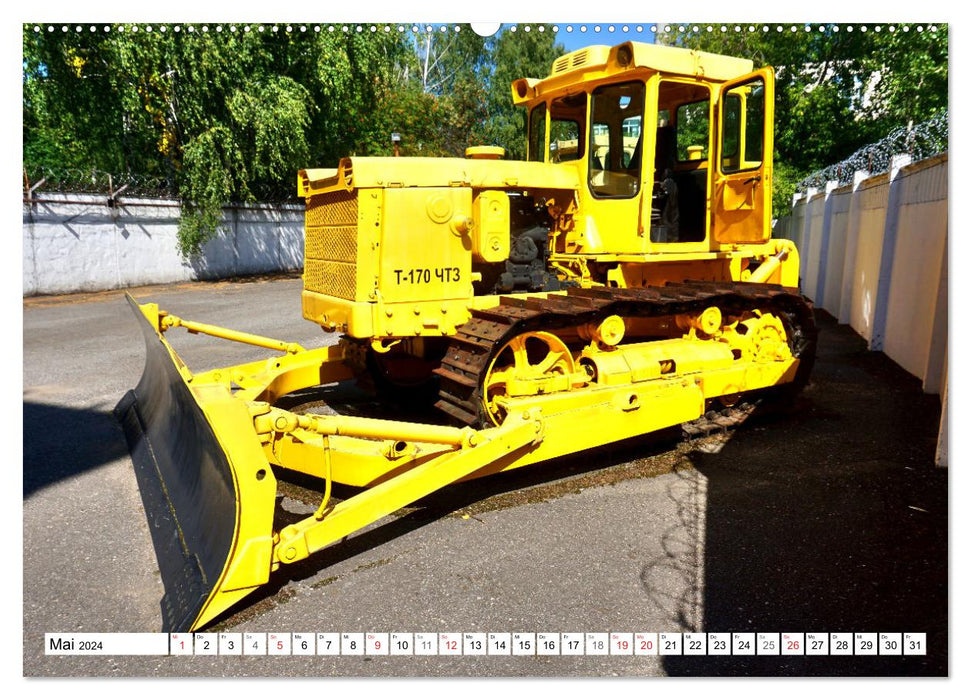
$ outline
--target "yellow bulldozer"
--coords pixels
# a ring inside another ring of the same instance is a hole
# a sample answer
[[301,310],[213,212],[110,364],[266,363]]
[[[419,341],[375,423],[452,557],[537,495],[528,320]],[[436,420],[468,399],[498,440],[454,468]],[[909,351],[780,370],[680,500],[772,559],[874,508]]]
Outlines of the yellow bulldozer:
[[[507,160],[501,147],[472,147],[463,158],[344,157],[335,169],[301,170],[296,187],[306,202],[302,316],[341,338],[318,349],[195,322],[128,298],[143,328],[147,350],[144,375],[115,411],[123,423],[149,518],[163,582],[163,629],[186,632],[203,627],[269,580],[271,575],[450,483],[526,466],[714,415],[733,406],[799,390],[806,381],[815,355],[816,332],[810,304],[798,293],[798,253],[791,241],[771,239],[773,72],[742,59],[683,49],[630,42],[573,51],[555,60],[547,77],[518,79],[511,85],[512,101],[526,110],[526,161]],[[358,378],[389,402],[430,400],[440,418],[423,422],[302,411],[279,399],[290,393]],[[189,371],[170,344],[165,333],[178,328],[274,349],[271,359],[201,372]],[[320,479],[322,500],[313,515],[275,530],[276,465]],[[331,498],[334,483],[357,487],[347,499]]]

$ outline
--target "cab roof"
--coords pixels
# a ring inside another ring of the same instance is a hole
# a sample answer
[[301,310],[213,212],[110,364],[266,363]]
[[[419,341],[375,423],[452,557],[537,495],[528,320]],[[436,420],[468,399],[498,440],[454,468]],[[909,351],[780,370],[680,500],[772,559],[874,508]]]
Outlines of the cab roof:
[[755,66],[751,60],[721,55],[690,49],[637,42],[628,42],[615,46],[594,45],[565,54],[553,62],[550,75],[542,79],[524,78],[514,81],[512,85],[513,100],[517,104],[525,103],[543,95],[559,91],[563,88],[616,76],[636,70],[655,72],[667,75],[688,77],[711,82],[724,82],[751,72]]

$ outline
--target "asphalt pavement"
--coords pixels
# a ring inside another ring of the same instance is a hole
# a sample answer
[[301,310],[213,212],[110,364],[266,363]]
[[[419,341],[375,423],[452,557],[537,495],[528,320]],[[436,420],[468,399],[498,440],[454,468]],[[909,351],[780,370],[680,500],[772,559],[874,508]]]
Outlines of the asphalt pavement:
[[[214,623],[213,632],[922,632],[927,634],[927,656],[408,656],[220,657],[51,656],[44,653],[45,632],[158,632],[162,586],[125,438],[111,410],[140,377],[144,360],[141,334],[121,292],[24,299],[23,334],[23,614],[24,675],[31,676],[698,676],[752,675],[847,676],[947,675],[948,671],[947,471],[933,467],[941,401],[921,392],[920,383],[881,354],[869,352],[854,333],[822,313],[819,358],[810,384],[787,412],[754,418],[728,436],[684,441],[676,431],[572,456],[552,463],[447,488],[391,519],[272,576],[269,584]],[[188,284],[132,290],[139,302],[155,301],[176,315],[316,347],[337,340],[301,318],[299,278]],[[169,339],[191,369],[203,370],[267,357],[269,351],[172,330]],[[280,515],[307,513],[316,485],[298,479],[281,487]],[[359,390],[346,386],[346,397],[361,399]]]

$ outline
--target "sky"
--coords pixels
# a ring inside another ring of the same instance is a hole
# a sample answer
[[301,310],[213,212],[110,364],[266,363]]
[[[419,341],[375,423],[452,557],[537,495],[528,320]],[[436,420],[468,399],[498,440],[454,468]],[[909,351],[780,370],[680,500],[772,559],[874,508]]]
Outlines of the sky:
[[[653,43],[654,39],[654,32],[650,30],[652,25],[641,23],[577,23],[573,24],[555,24],[557,40],[569,52],[592,45],[601,44],[612,46],[630,40]],[[508,30],[513,25],[502,25]]]

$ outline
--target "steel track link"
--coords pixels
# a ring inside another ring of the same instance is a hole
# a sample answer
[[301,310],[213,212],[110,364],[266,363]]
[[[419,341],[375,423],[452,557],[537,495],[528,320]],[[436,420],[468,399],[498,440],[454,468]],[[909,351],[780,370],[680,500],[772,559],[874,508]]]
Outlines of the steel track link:
[[710,306],[716,306],[730,314],[758,308],[777,314],[785,326],[792,354],[801,361],[796,379],[787,389],[797,392],[807,380],[815,356],[816,332],[811,303],[793,289],[771,284],[688,281],[661,287],[569,289],[566,294],[540,298],[501,297],[499,306],[471,312],[472,318],[456,330],[439,368],[434,371],[440,378],[440,393],[436,407],[462,424],[477,427],[492,426],[482,403],[482,387],[488,367],[501,348],[518,334],[534,331],[555,331],[599,321],[610,315],[625,317],[655,317],[686,313],[699,313]]

